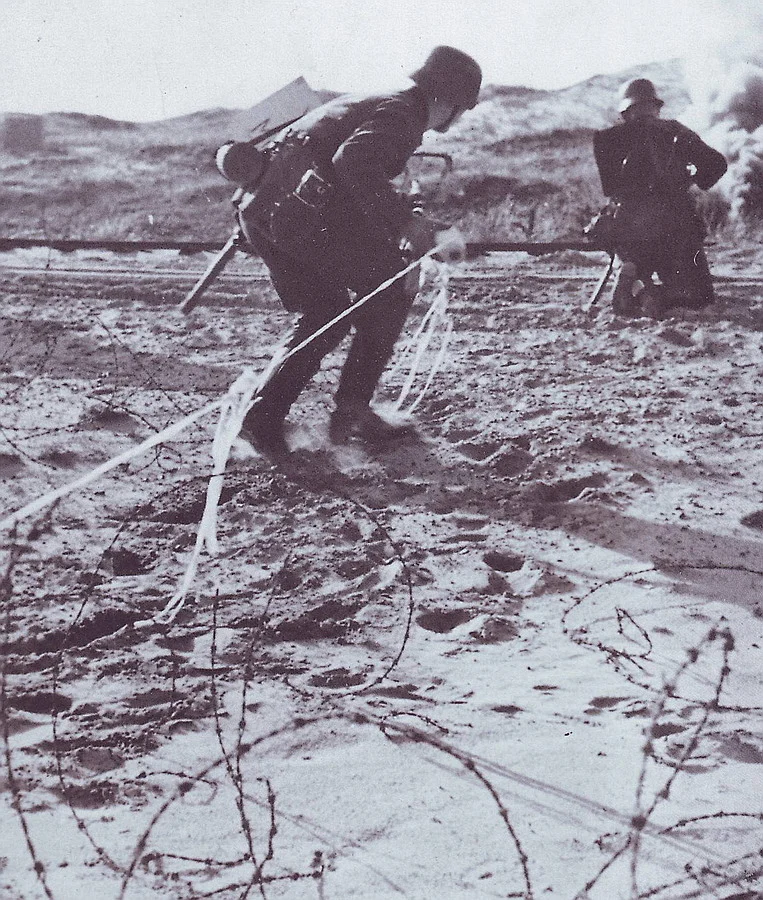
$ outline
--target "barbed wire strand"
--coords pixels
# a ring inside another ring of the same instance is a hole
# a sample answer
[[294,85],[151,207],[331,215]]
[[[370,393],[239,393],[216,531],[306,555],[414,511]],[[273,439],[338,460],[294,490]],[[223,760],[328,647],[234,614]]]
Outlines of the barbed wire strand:
[[[691,864],[686,864],[687,874],[680,878],[656,886],[641,892],[635,900],[650,900],[670,890],[669,900],[690,900],[694,898],[706,899],[707,895],[704,886],[696,887],[698,874],[693,871]],[[753,891],[747,891],[743,894],[736,893],[731,897],[726,896],[725,900],[760,900],[763,895],[752,883],[754,879],[759,879],[763,871],[763,864],[740,876],[721,874],[715,889],[720,889],[731,886],[745,888],[744,881],[750,881]],[[755,859],[759,860],[763,854],[761,851],[753,851],[728,862],[729,867]],[[673,892],[675,888],[685,886],[691,882],[695,883],[694,887],[679,895]]]
[[[647,730],[648,735],[642,751],[642,764],[638,780],[635,805],[636,812],[631,816],[628,835],[575,896],[574,900],[584,900],[607,871],[630,849],[631,853],[631,896],[638,897],[638,891],[635,881],[635,870],[642,837],[649,825],[650,818],[660,802],[667,799],[673,784],[696,747],[701,732],[705,727],[711,711],[717,709],[720,695],[728,672],[728,655],[733,645],[733,638],[712,628],[697,646],[687,651],[686,657],[670,680],[665,683],[655,704],[652,719]],[[672,767],[670,775],[647,808],[642,808],[641,798],[644,790],[647,763],[652,753],[652,739],[658,719],[664,712],[668,699],[675,697],[677,681],[688,668],[696,663],[705,646],[717,639],[720,633],[724,635],[723,660],[712,699],[703,705],[703,715],[690,740],[689,745]]]
[[[360,501],[343,491],[331,481],[330,475],[326,473],[319,484],[320,488],[329,492],[351,505],[369,520],[390,545],[401,567],[407,592],[407,604],[403,636],[397,651],[381,673],[353,689],[334,692],[333,696],[358,694],[367,691],[385,681],[397,666],[402,658],[409,640],[416,606],[414,596],[412,575],[406,557],[405,546],[394,538],[387,527],[373,511]],[[299,687],[287,678],[286,681],[293,690],[305,696],[313,696],[312,692],[303,687]]]
[[210,681],[216,737],[221,750],[225,768],[234,789],[236,806],[241,825],[241,829],[244,835],[255,874],[261,871],[263,863],[258,863],[255,851],[251,825],[245,807],[243,791],[243,781],[240,766],[240,757],[237,750],[236,756],[237,768],[232,762],[223,737],[217,689],[216,667],[217,645],[217,617],[219,597],[219,591],[215,591],[212,613],[212,639],[210,651]]
[[[137,866],[145,851],[150,835],[160,820],[174,803],[187,794],[192,787],[194,781],[205,778],[219,767],[225,765],[225,756],[220,756],[194,773],[191,779],[177,787],[160,805],[153,813],[148,823],[139,836],[132,854],[130,862],[126,868],[120,887],[118,900],[124,900],[129,883],[134,876]],[[318,721],[320,717],[313,716],[296,719],[286,725],[273,729],[242,746],[242,753],[249,753],[271,739],[306,727]]]
[[[596,593],[604,588],[644,574],[670,574],[684,569],[706,571],[736,571],[763,577],[763,571],[739,564],[674,562],[676,563],[653,565],[649,567],[630,571],[598,583],[575,600],[565,611],[562,616],[562,630],[574,643],[596,649],[604,653],[608,660],[613,661],[619,672],[618,660],[623,659],[641,671],[645,671],[635,656],[608,645],[602,641],[587,637],[587,628],[571,628],[567,621],[570,615]],[[724,703],[718,705],[718,711],[731,712],[760,712],[763,707]],[[637,680],[629,673],[622,673],[630,682],[646,690],[653,690],[648,684]],[[645,639],[651,647],[651,640],[644,630]],[[636,629],[642,628],[630,617]]]
[[[275,738],[333,719],[342,719],[358,724],[365,724],[378,728],[386,737],[391,729],[397,731],[401,737],[413,743],[423,743],[456,759],[488,792],[510,837],[521,866],[525,887],[523,893],[507,895],[533,900],[534,895],[529,872],[529,861],[511,821],[507,810],[495,788],[485,776],[470,755],[419,729],[404,723],[392,723],[368,711],[335,709],[321,714],[295,718],[288,724],[271,730],[242,746],[242,754],[248,754]],[[126,869],[123,877],[118,900],[124,900],[128,885],[134,875],[139,861],[145,857],[148,841],[153,830],[172,805],[188,793],[194,782],[204,779],[213,771],[226,764],[223,755],[196,772],[172,792],[155,811],[136,843],[131,862]],[[274,821],[275,800],[269,794],[266,803],[257,800],[258,805],[264,805],[270,815],[269,846],[275,836]],[[264,886],[269,881],[260,868],[260,882],[252,882]],[[230,886],[226,889],[244,888],[251,882],[240,882]],[[299,816],[293,823],[305,827],[304,816]],[[306,877],[318,877],[313,874]]]
[[5,761],[12,807],[18,819],[29,855],[32,861],[34,874],[48,900],[55,900],[47,879],[46,868],[37,851],[26,814],[22,807],[20,786],[16,776],[10,740],[10,730],[9,703],[7,681],[7,651],[12,625],[11,599],[13,594],[13,573],[22,555],[26,552],[32,541],[49,528],[50,511],[39,522],[33,523],[23,544],[16,540],[17,536],[16,527],[12,529],[11,538],[12,542],[8,554],[8,561],[0,581],[0,601],[4,609],[4,629],[2,661],[0,665],[0,716],[2,720],[2,731]]
[[[101,860],[111,869],[116,872],[123,872],[123,867],[118,864],[103,846],[96,842],[84,819],[80,816],[72,800],[70,787],[64,775],[63,762],[63,752],[59,730],[59,715],[58,704],[54,702],[51,705],[51,721],[53,750],[56,772],[63,798],[79,830],[85,837]],[[54,697],[58,696],[59,683],[64,656],[70,636],[83,615],[94,589],[96,577],[87,580],[79,606],[62,635],[60,647],[56,653],[51,680],[51,689]],[[102,552],[93,572],[93,576],[97,574],[128,523],[124,520],[119,526],[108,545]]]
[[[707,724],[711,711],[718,709],[723,688],[730,671],[729,657],[734,647],[734,639],[729,628],[716,627],[710,630],[698,645],[688,650],[685,659],[671,679],[664,685],[652,719],[647,730],[647,739],[643,749],[641,772],[637,784],[635,808],[632,821],[631,857],[630,864],[632,894],[638,895],[637,874],[638,855],[643,827],[653,814],[659,804],[667,800],[675,781],[692,755]],[[717,640],[722,641],[722,662],[712,697],[702,705],[703,711],[688,740],[660,791],[656,792],[652,800],[645,808],[642,804],[648,761],[653,755],[653,742],[657,721],[662,714],[669,700],[675,693],[679,679],[691,666],[696,664],[704,649]]]
[[[483,785],[491,797],[507,830],[520,863],[525,888],[521,896],[526,900],[533,900],[534,894],[529,868],[529,859],[522,845],[517,832],[512,823],[507,809],[494,786],[480,769],[472,756],[414,726],[396,723],[395,726],[404,737],[415,742],[424,743],[454,758]],[[386,728],[390,724],[383,719],[374,722],[384,734]]]

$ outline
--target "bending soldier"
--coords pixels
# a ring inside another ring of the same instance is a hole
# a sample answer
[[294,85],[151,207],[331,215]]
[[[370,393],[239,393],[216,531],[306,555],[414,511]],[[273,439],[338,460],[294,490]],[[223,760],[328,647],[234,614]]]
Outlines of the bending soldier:
[[[727,163],[721,154],[703,142],[698,135],[675,120],[660,120],[662,103],[651,80],[639,78],[625,84],[618,109],[624,121],[594,135],[594,152],[604,194],[618,202],[615,248],[621,262],[613,298],[614,311],[623,314],[658,314],[675,305],[698,309],[714,302],[714,291],[703,243],[706,232],[691,191],[693,185],[705,190],[713,186],[726,171]],[[653,281],[656,273],[660,283]]]
[[[437,47],[411,78],[414,84],[406,89],[375,96],[341,96],[308,113],[278,135],[268,149],[268,164],[255,192],[239,208],[244,235],[266,262],[275,288],[285,308],[301,314],[282,351],[275,357],[255,402],[245,419],[242,436],[271,458],[288,452],[283,423],[291,406],[319,368],[323,358],[354,326],[354,335],[341,375],[330,425],[331,439],[340,442],[357,432],[371,438],[387,438],[400,426],[371,409],[372,396],[410,311],[414,297],[401,278],[293,355],[286,355],[344,310],[353,300],[364,297],[405,267],[408,261],[402,243],[416,259],[436,246],[442,226],[418,214],[409,198],[397,192],[390,181],[401,173],[429,128],[444,133],[466,109],[475,107],[481,84],[481,69],[471,57],[451,47]],[[453,249],[463,251],[463,238],[457,233]]]

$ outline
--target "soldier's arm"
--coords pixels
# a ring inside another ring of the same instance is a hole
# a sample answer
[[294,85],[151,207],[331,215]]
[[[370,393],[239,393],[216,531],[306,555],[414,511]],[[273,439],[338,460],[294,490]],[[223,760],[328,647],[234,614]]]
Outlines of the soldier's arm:
[[694,176],[694,181],[701,189],[706,190],[713,186],[724,174],[727,170],[728,164],[724,156],[719,152],[698,139],[698,144],[692,148],[692,161],[698,170]]
[[724,156],[718,151],[708,145],[693,130],[681,125],[680,135],[686,146],[686,151],[685,155],[688,163],[696,169],[692,179],[699,188],[706,190],[713,186],[721,178],[728,168],[728,164]]

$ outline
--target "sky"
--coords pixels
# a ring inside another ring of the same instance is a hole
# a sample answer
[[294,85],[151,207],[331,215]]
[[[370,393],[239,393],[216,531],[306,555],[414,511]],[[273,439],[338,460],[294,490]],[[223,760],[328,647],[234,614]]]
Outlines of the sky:
[[744,0],[0,0],[0,111],[38,113],[56,111],[81,112],[134,121],[157,120],[215,107],[247,108],[301,74],[312,87],[344,91],[364,91],[400,86],[437,43],[454,45],[476,57],[483,69],[485,83],[551,88],[565,87],[597,74],[617,72],[637,64],[701,54],[707,44],[744,27]]

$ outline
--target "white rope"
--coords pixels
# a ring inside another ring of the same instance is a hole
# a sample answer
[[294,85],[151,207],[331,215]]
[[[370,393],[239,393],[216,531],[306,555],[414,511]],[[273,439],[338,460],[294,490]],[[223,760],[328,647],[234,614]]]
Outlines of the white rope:
[[401,410],[412,389],[424,355],[438,331],[442,331],[439,350],[422,387],[417,396],[404,412],[408,415],[418,406],[431,384],[445,357],[453,328],[453,321],[448,312],[448,301],[449,267],[440,264],[436,271],[436,292],[433,300],[417,329],[405,346],[390,373],[392,375],[398,371],[407,360],[408,356],[413,355],[409,370],[398,398],[394,405],[396,410]]
[[407,376],[404,382],[399,396],[395,404],[396,409],[401,409],[411,390],[419,370],[422,358],[432,339],[438,323],[438,319],[435,315],[439,302],[435,298],[422,322],[420,328],[414,336],[415,342],[408,345],[404,350],[406,357],[413,352],[413,356]]
[[445,324],[445,329],[441,339],[441,345],[436,358],[431,368],[428,376],[421,390],[416,398],[404,412],[408,414],[412,413],[416,408],[424,397],[440,367],[445,357],[453,330],[453,321],[449,316]]
[[195,580],[201,555],[205,547],[212,557],[218,554],[217,528],[217,511],[222,490],[225,471],[233,443],[239,434],[245,417],[255,401],[257,394],[274,369],[307,346],[321,335],[414,269],[442,248],[436,247],[411,263],[343,311],[286,354],[282,351],[275,354],[265,372],[258,376],[250,369],[246,369],[223,396],[146,440],[137,446],[105,462],[87,474],[64,486],[48,493],[0,521],[0,529],[12,528],[23,520],[49,506],[59,499],[89,484],[105,473],[125,463],[149,449],[173,438],[208,413],[219,407],[222,412],[215,433],[212,446],[213,470],[207,487],[206,500],[193,551],[177,591],[162,610],[151,619],[135,624],[142,625],[172,622],[183,607],[187,594]]
[[135,447],[105,462],[85,475],[54,490],[31,502],[0,521],[0,530],[13,528],[25,519],[53,504],[58,500],[86,486],[104,474],[124,464],[153,447],[172,439],[198,420],[224,403],[226,398],[219,398],[174,424],[147,439]]
[[[413,348],[418,345],[422,333],[429,323],[437,308],[439,297],[435,296],[422,319],[417,328],[403,347],[400,352],[397,360],[390,369],[388,373],[390,377],[395,376],[402,367]],[[410,373],[408,379],[412,380]]]
[[245,415],[251,407],[253,398],[270,372],[270,367],[262,376],[247,368],[230,388],[223,399],[221,413],[213,439],[212,447],[213,469],[207,488],[205,506],[199,526],[194,548],[177,591],[163,609],[153,617],[153,621],[164,625],[172,622],[184,605],[185,598],[195,579],[201,555],[205,548],[212,557],[218,554],[219,546],[217,536],[217,513],[223,485],[223,480],[233,443],[240,433]]

